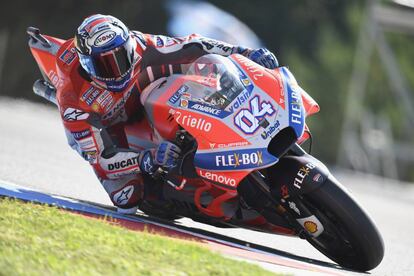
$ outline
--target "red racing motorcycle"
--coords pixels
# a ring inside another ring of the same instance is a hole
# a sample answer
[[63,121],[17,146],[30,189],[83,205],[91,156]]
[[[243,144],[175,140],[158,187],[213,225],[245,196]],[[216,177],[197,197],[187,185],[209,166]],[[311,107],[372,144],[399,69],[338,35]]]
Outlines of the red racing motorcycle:
[[[298,84],[291,72],[285,67],[270,70],[262,67],[240,55],[225,57],[210,54],[201,57],[186,66],[185,73],[156,80],[143,91],[141,99],[154,134],[154,141],[169,140],[180,146],[183,151],[178,164],[172,171],[166,172],[161,169],[155,173],[162,185],[163,203],[168,205],[167,210],[143,209],[149,214],[167,218],[188,217],[197,221],[221,227],[238,227],[275,234],[292,235],[305,239],[326,256],[344,267],[364,271],[375,268],[382,260],[384,252],[383,240],[375,225],[367,213],[329,171],[324,164],[303,150],[300,145],[309,138],[310,134],[305,122],[305,118],[319,111],[318,105]],[[51,44],[59,46],[64,40],[42,35],[36,28],[29,28],[29,46],[44,76],[44,80],[38,80],[34,86],[34,91],[53,102],[55,98],[55,58]]]

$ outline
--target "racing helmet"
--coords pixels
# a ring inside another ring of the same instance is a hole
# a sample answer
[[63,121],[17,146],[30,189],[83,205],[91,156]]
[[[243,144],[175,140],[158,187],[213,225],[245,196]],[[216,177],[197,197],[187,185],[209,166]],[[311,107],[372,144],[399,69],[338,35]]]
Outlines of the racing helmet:
[[84,20],[77,30],[75,37],[75,45],[81,66],[87,73],[95,84],[104,89],[114,92],[119,92],[124,90],[129,84],[134,74],[135,66],[142,57],[136,51],[137,43],[134,37],[132,37],[127,27],[118,19],[112,16],[107,15],[95,14],[84,19]]

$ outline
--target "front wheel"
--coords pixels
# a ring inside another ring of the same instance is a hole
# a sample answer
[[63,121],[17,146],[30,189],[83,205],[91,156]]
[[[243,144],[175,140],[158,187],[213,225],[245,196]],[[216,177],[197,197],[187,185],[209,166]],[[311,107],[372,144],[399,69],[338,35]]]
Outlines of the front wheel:
[[310,237],[306,239],[322,253],[342,266],[348,268],[363,271],[370,270],[378,266],[383,258],[384,252],[384,246],[382,237],[371,219],[363,209],[331,174],[324,184],[315,190],[311,192],[301,196],[303,204],[318,218],[324,227],[324,231],[317,237]]

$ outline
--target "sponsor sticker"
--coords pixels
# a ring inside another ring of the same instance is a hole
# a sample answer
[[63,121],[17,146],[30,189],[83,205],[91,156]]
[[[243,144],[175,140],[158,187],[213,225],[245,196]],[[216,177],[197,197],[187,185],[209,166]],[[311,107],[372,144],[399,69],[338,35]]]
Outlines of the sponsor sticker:
[[317,224],[312,221],[305,221],[304,223],[304,227],[308,232],[313,234],[317,232],[318,230]]
[[169,100],[170,103],[173,104],[177,103],[177,102],[186,91],[188,91],[189,87],[186,85],[182,85],[171,97]]
[[153,36],[154,42],[157,47],[168,47],[176,44],[181,42],[176,38],[172,38],[167,36],[159,35],[155,35],[157,36]]
[[194,110],[210,115],[221,118],[224,118],[231,114],[232,113],[221,109],[220,109],[207,105],[200,104],[199,102],[189,101],[187,107],[190,109]]
[[234,187],[237,183],[235,179],[224,175],[218,174],[212,172],[200,170],[199,172],[200,176],[210,180]]
[[263,164],[263,152],[261,151],[255,151],[257,152],[245,153],[236,153],[224,155],[217,155],[215,158],[215,163],[217,167],[232,167],[236,169],[237,168],[241,166],[247,166],[252,165],[259,166]]
[[240,108],[243,104],[247,102],[247,101],[250,97],[252,94],[252,90],[244,90],[243,93],[242,93],[238,96],[236,98],[230,106],[229,111],[232,112]]
[[98,112],[99,112],[100,108],[99,104],[95,102],[96,103],[93,103],[91,107],[93,111]]
[[323,181],[323,178],[321,174],[319,173],[317,174],[313,177],[313,181],[316,182],[320,183],[321,182]]
[[95,89],[93,86],[91,86],[82,94],[81,99],[83,101],[85,101]]
[[301,213],[297,206],[295,202],[288,201],[289,208],[295,212],[299,215],[301,215]]
[[184,115],[179,111],[175,111],[175,116],[176,122],[182,126],[199,130],[206,132],[210,132],[212,128],[212,123],[204,119],[205,118],[196,117],[192,115]]
[[305,178],[308,176],[312,169],[313,169],[317,166],[309,162],[304,166],[299,169],[294,180],[293,184],[297,189],[301,189],[301,186]]
[[272,104],[269,102],[261,101],[257,95],[251,99],[249,103],[250,105],[248,109],[242,109],[238,112],[234,118],[234,124],[243,132],[247,134],[253,134],[259,127],[262,120],[267,116],[274,115],[275,111]]
[[292,90],[290,104],[290,122],[294,124],[301,125],[302,125],[302,116],[303,118],[302,111],[302,106],[301,101],[300,94]]
[[83,111],[77,109],[71,108],[67,108],[64,112],[63,116],[63,120],[71,122],[70,121],[84,120],[88,118],[89,116],[89,114]]
[[314,237],[316,237],[320,235],[324,230],[324,228],[322,224],[318,219],[316,216],[313,215],[305,218],[300,218],[296,220],[303,226],[303,227],[306,231]]
[[181,42],[178,39],[165,36],[163,38],[165,39],[165,43],[164,43],[166,47],[167,47],[178,44],[179,43]]
[[69,65],[70,64],[71,64],[76,57],[76,52],[75,48],[69,48],[71,49],[66,49],[59,57],[60,60]]
[[200,39],[205,48],[210,51],[211,50],[214,48],[220,49],[221,50],[225,53],[230,53],[233,47],[229,44],[219,41],[211,39],[201,38]]
[[247,86],[251,84],[250,80],[248,79],[242,79],[242,81],[245,87],[246,86]]
[[247,141],[236,141],[238,142],[222,143],[209,143],[211,149],[218,148],[227,148],[236,147],[240,147],[244,146],[249,145],[249,142]]
[[48,74],[49,79],[56,88],[60,88],[62,86],[63,82],[59,77],[57,73],[53,70],[50,70]]
[[90,150],[86,151],[83,151],[82,154],[85,159],[90,162],[95,163],[97,158],[97,150]]
[[121,109],[124,113],[125,111],[124,107],[129,97],[132,93],[132,89],[126,93],[118,102],[112,105],[111,108],[107,108],[108,110],[108,112],[104,115],[102,119],[105,120],[111,119],[112,118],[117,116],[121,111]]
[[278,159],[272,155],[268,153],[262,148],[258,148],[254,149],[243,149],[235,150],[235,149],[224,151],[213,152],[199,153],[195,155],[194,162],[196,166],[201,169],[212,170],[220,170],[224,171],[231,170],[237,170],[256,169],[265,166],[269,166],[277,161]]
[[80,140],[91,135],[91,133],[89,129],[84,129],[86,130],[83,130],[75,132],[71,132],[73,136],[75,139],[76,140]]
[[113,106],[114,100],[112,95],[109,91],[105,90],[96,100],[97,103],[106,111],[107,111]]
[[287,68],[282,68],[284,79],[283,81],[284,83],[288,98],[289,120],[289,125],[293,128],[295,132],[297,137],[302,136],[304,130],[305,124],[305,112],[303,108],[301,91],[294,78]]
[[261,134],[261,137],[265,140],[270,137],[271,137],[272,134],[280,127],[280,123],[279,120],[277,120],[274,125],[271,126],[267,129]]
[[156,36],[156,46],[158,47],[162,47],[164,46],[164,42],[161,36]]
[[187,108],[189,103],[188,99],[182,98],[180,100],[180,107]]
[[93,44],[96,47],[101,47],[109,43],[115,39],[116,38],[116,34],[114,31],[110,30],[103,32],[96,37],[95,40]]
[[91,106],[93,102],[97,99],[100,94],[100,90],[92,86],[86,90],[81,97],[81,100],[85,102],[88,106]]
[[138,157],[139,156],[135,157],[124,160],[118,162],[110,163],[107,166],[108,170],[111,171],[126,168],[130,166],[137,165],[138,163]]
[[82,150],[86,151],[92,149],[90,148],[95,148],[95,146],[94,141],[92,137],[88,137],[78,141],[79,146]]

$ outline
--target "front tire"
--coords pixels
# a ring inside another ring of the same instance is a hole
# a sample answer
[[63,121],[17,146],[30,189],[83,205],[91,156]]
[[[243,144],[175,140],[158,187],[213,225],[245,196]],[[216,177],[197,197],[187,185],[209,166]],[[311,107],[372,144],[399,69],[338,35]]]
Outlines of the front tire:
[[382,261],[384,253],[384,244],[381,236],[375,225],[369,216],[364,210],[331,174],[324,184],[317,189],[307,194],[302,196],[302,201],[313,214],[316,215],[323,225],[325,230],[317,237],[310,237],[306,239],[322,253],[342,266],[348,268],[361,271],[366,271],[375,268]]

